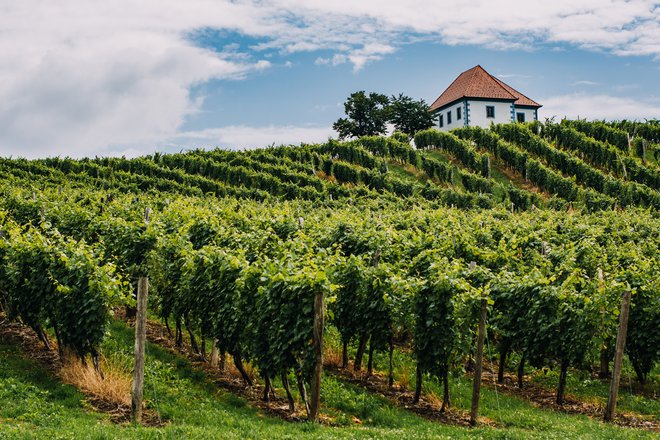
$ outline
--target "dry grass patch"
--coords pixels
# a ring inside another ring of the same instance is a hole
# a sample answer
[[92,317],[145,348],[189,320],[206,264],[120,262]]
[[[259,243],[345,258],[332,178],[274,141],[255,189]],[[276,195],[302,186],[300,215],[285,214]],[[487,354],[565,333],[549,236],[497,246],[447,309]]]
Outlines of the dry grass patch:
[[430,406],[440,408],[442,405],[442,400],[437,396],[435,392],[431,391],[426,391],[425,394],[425,399],[428,403]]
[[339,368],[341,367],[343,359],[341,348],[333,347],[328,344],[323,347],[323,361],[324,365],[335,366],[333,367]]
[[63,381],[74,386],[87,395],[91,396],[97,400],[113,404],[119,407],[124,406],[130,407],[131,403],[131,395],[132,377],[130,373],[119,367],[107,362],[103,357],[101,360],[101,368],[105,378],[101,377],[91,364],[83,365],[77,357],[73,356],[68,356],[63,363],[62,367],[58,374]]
[[412,382],[413,372],[406,366],[402,366],[398,375],[396,382],[401,389],[408,389],[412,388]]

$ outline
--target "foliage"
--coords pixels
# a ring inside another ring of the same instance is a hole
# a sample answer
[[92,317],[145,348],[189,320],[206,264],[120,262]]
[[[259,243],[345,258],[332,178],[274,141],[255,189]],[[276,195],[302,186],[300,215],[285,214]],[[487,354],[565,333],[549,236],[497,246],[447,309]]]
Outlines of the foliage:
[[384,134],[389,115],[388,107],[390,102],[388,96],[372,92],[367,94],[363,91],[359,91],[351,94],[344,104],[344,107],[347,117],[338,119],[333,125],[333,129],[337,131],[341,139],[356,137],[377,135]]
[[393,95],[390,99],[389,110],[389,122],[399,131],[412,137],[418,132],[432,127],[434,124],[434,116],[429,110],[428,104],[423,100],[416,101],[409,97],[399,93],[399,97]]

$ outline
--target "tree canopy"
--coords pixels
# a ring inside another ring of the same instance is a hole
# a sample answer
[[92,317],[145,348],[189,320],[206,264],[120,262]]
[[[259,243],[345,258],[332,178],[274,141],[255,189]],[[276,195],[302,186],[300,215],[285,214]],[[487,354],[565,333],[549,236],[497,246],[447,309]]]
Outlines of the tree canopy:
[[387,123],[391,123],[395,129],[412,137],[416,132],[432,127],[434,123],[434,117],[425,101],[423,100],[416,101],[409,97],[402,94],[390,97],[374,92],[368,94],[362,90],[351,94],[344,104],[346,117],[338,119],[333,125],[333,129],[337,131],[341,139],[366,136],[380,135],[385,133]]
[[359,91],[351,94],[344,104],[345,112],[348,118],[339,118],[333,125],[333,129],[338,132],[340,138],[380,135],[385,133],[388,120],[389,102],[389,98],[385,95],[371,92],[367,95],[364,91]]
[[393,124],[395,129],[413,137],[415,133],[433,127],[434,123],[434,116],[429,110],[428,104],[423,100],[416,101],[409,97],[401,94],[397,97],[393,96],[390,100],[389,113],[389,122]]

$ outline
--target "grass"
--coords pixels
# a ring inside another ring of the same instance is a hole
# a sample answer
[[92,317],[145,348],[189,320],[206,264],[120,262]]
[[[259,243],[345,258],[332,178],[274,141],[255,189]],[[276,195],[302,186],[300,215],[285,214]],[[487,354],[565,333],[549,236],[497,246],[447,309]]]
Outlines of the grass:
[[400,178],[405,181],[408,181],[412,183],[424,183],[429,180],[426,174],[422,171],[409,164],[403,165],[399,163],[392,161],[388,161],[387,165],[388,167],[388,171],[393,175]]
[[[617,402],[617,411],[632,412],[651,417],[655,421],[660,420],[660,400],[656,397],[660,388],[658,381],[660,374],[660,366],[656,366],[649,376],[649,382],[645,386],[646,393],[633,392],[633,387],[638,387],[634,382],[636,377],[626,356],[622,373],[620,387]],[[594,379],[588,372],[572,372],[567,379],[567,390],[578,399],[596,403],[602,406],[606,404],[609,391],[609,380]],[[554,389],[558,382],[559,373],[556,369],[547,372],[536,371],[532,372],[532,381],[545,387]]]
[[[538,408],[524,399],[496,392],[494,388],[481,387],[480,414],[505,427],[505,431],[494,430],[494,432],[505,432],[507,438],[655,438],[651,432],[634,429],[616,427],[588,417],[584,415],[570,414]],[[450,377],[450,390],[453,407],[467,411],[471,408],[472,379],[462,374],[455,374]],[[396,349],[394,355],[394,378],[397,383],[404,384],[411,390],[415,387],[415,370],[414,361],[410,354]],[[637,395],[630,399],[636,401],[640,404],[634,407],[623,396],[618,408],[637,412],[644,415],[658,414],[658,401]],[[423,390],[424,395],[443,396],[441,384],[435,379],[425,378]],[[573,387],[579,379],[570,374],[566,392],[582,397],[578,387]],[[376,353],[375,365],[384,368],[389,363],[385,353]],[[607,386],[603,384],[603,389],[588,388],[590,395],[600,393],[607,396]],[[339,350],[338,336],[331,331],[329,341]],[[557,382],[552,380],[548,388],[554,388]]]
[[102,380],[91,364],[83,365],[76,357],[72,356],[67,359],[58,375],[64,382],[72,385],[81,390],[86,394],[108,402],[112,404],[130,406],[131,402],[131,396],[132,374],[131,370],[126,368],[120,368],[104,359],[101,360],[101,365],[104,376]]
[[[152,344],[148,344],[145,380],[145,396],[149,408],[156,410],[167,423],[164,427],[156,428],[113,424],[107,415],[96,413],[89,408],[83,395],[75,388],[52,379],[40,366],[23,358],[14,346],[0,345],[0,438],[19,439],[41,438],[46,439],[75,438],[107,439],[114,438],[156,439],[203,438],[243,439],[248,438],[286,439],[291,438],[381,438],[385,439],[468,438],[653,438],[653,433],[616,427],[580,416],[575,416],[539,409],[522,400],[495,394],[486,388],[482,393],[482,414],[500,423],[506,429],[486,427],[471,429],[439,424],[392,405],[382,397],[367,392],[361,387],[348,384],[330,375],[324,377],[322,393],[324,415],[339,426],[315,426],[304,422],[292,423],[268,416],[237,396],[220,390],[186,360]],[[119,369],[131,367],[133,331],[121,322],[113,322],[103,348],[106,361]],[[454,404],[462,408],[468,408],[471,382],[464,378],[455,377],[451,379]],[[396,351],[396,378],[414,384],[414,372],[409,355]],[[428,381],[426,390],[441,395],[437,382]],[[379,355],[376,365],[385,365],[383,356]],[[335,342],[330,331],[330,344]]]

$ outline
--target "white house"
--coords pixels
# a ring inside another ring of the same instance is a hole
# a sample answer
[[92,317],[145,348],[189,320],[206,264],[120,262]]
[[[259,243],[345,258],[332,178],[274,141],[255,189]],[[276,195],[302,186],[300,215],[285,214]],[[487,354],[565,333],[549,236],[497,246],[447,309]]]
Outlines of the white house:
[[436,126],[439,130],[444,131],[464,126],[478,126],[486,128],[492,123],[500,123],[533,121],[538,119],[538,109],[541,105],[486,72],[479,64],[459,75],[452,83],[431,105],[430,109],[436,117]]

